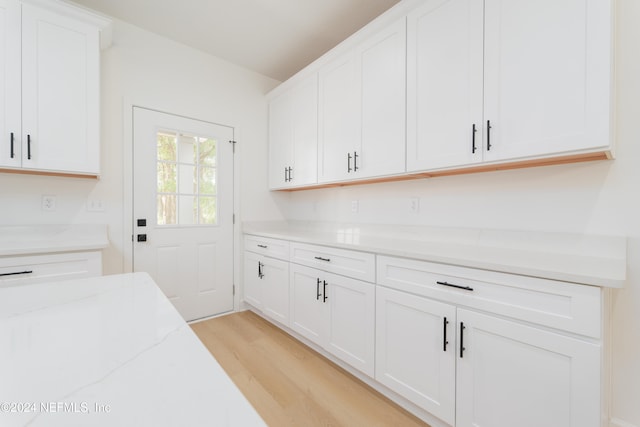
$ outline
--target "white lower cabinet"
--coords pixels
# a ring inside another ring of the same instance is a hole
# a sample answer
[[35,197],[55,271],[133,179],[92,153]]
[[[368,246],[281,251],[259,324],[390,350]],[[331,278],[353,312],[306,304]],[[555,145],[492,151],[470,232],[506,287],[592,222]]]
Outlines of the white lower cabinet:
[[278,322],[289,325],[289,262],[271,258],[258,254],[252,252],[246,251],[244,259],[244,297],[246,302],[261,310],[265,315]]
[[454,425],[455,419],[455,392],[456,310],[454,306],[379,286],[376,291],[376,366],[375,379],[397,393],[449,424]]
[[355,368],[370,376],[374,376],[375,335],[373,326],[375,321],[375,285],[365,282],[329,273],[316,269],[292,263],[290,275],[291,315],[291,328],[298,333]]
[[83,251],[79,252],[72,252],[14,256],[0,257],[0,286],[11,286],[51,282],[77,278],[94,277],[102,275],[102,256],[101,251]]
[[600,427],[600,346],[574,338],[463,309],[458,309],[456,328],[465,327],[457,343],[463,347],[463,352],[458,351],[457,370],[457,403],[456,426],[461,427],[483,426],[500,427]]

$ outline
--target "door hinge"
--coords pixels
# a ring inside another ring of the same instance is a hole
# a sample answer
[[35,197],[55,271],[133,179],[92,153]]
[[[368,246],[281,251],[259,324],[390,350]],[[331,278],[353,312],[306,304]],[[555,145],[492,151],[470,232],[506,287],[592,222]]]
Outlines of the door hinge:
[[232,223],[235,224],[236,222],[236,216],[234,212],[232,219]]
[[235,148],[237,141],[233,140],[229,140],[229,143],[231,143],[233,148],[233,153],[235,153]]
[[232,292],[233,296],[235,296],[236,290],[235,283],[232,287]]
[[132,233],[131,238],[132,243],[134,240],[134,236]]

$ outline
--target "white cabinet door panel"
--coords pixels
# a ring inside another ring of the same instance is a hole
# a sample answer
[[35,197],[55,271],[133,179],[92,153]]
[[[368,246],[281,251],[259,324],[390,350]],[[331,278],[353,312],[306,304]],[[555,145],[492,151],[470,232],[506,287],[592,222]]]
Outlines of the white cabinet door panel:
[[271,100],[269,104],[269,183],[271,188],[284,188],[288,186],[288,173],[287,168],[293,165],[293,136],[291,124],[292,107],[293,102],[291,94],[287,92]]
[[296,87],[294,93],[292,114],[293,162],[292,169],[289,174],[289,186],[299,186],[317,183],[318,121],[318,79],[316,73]]
[[455,420],[456,307],[438,302],[378,286],[376,290],[376,380],[383,384],[434,415],[452,425]]
[[407,91],[408,97],[407,134],[407,171],[415,171],[469,164],[482,161],[483,55],[483,0],[432,0],[408,14],[407,33]]
[[323,345],[326,337],[326,321],[328,314],[328,305],[323,303],[322,298],[322,282],[320,278],[321,271],[291,263],[290,268],[290,289],[291,307],[290,312],[291,316],[290,323],[290,327],[296,332],[313,342],[319,345]]
[[359,150],[361,134],[359,107],[358,102],[360,95],[357,76],[355,56],[352,51],[337,58],[323,67],[319,72],[319,125],[318,178],[319,182],[325,182],[341,180],[349,178],[353,167],[353,160],[349,161],[348,156]]
[[550,154],[601,147],[608,148],[610,139],[610,109],[611,5],[609,1],[595,0],[539,1],[517,0],[485,0],[485,129],[490,120],[490,146],[486,146],[485,160],[498,160]]
[[262,280],[265,284],[262,294],[262,309],[264,314],[285,325],[289,325],[289,262],[263,257]]
[[20,109],[21,101],[21,80],[20,65],[21,55],[20,48],[21,44],[20,29],[20,4],[14,0],[0,0],[0,64],[4,64],[0,68],[0,166],[21,167],[21,113]]
[[357,48],[356,53],[360,75],[361,95],[360,103],[362,123],[361,146],[357,151],[358,157],[355,167],[359,168],[354,173],[353,177],[360,178],[404,173],[405,167],[406,54],[406,22],[403,18],[368,40]]
[[22,8],[22,73],[23,167],[31,169],[82,172],[92,174],[99,174],[99,32],[95,27],[54,13],[24,4]]
[[568,337],[458,308],[456,328],[462,323],[465,327],[458,339],[458,346],[463,340],[464,354],[457,361],[457,410],[456,425],[460,427],[596,427],[600,425],[600,346]]
[[375,285],[357,280],[331,274],[323,273],[323,278],[327,283],[327,289],[323,296],[330,309],[328,324],[328,331],[325,346],[328,351],[371,377],[374,377],[375,333]]

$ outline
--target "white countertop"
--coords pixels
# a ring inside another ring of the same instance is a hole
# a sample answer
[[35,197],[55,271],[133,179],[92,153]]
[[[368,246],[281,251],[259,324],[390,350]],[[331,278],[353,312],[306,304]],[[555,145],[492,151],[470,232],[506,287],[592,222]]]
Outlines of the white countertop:
[[32,225],[10,226],[0,226],[0,256],[8,256],[30,254],[93,250],[103,249],[109,245],[107,234],[107,229],[106,225],[84,224],[82,225]]
[[308,243],[447,264],[598,286],[619,288],[624,286],[626,279],[626,258],[627,246],[625,237],[529,231],[489,230],[454,228],[420,227],[384,225],[365,225],[301,222],[256,222],[242,224],[244,233],[285,240]]
[[147,274],[136,273],[45,284],[18,286],[0,289],[0,426],[45,426],[50,427],[93,426],[171,427],[180,426],[236,426],[240,427],[265,426],[262,420],[208,351]]

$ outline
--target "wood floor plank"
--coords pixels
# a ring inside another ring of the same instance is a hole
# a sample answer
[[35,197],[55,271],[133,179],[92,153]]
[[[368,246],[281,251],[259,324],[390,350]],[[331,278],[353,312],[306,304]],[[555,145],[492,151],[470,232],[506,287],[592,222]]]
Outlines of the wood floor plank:
[[269,426],[350,427],[354,426],[383,427],[389,426],[428,427],[427,425],[321,355],[254,313],[246,310],[190,325],[194,331]]

